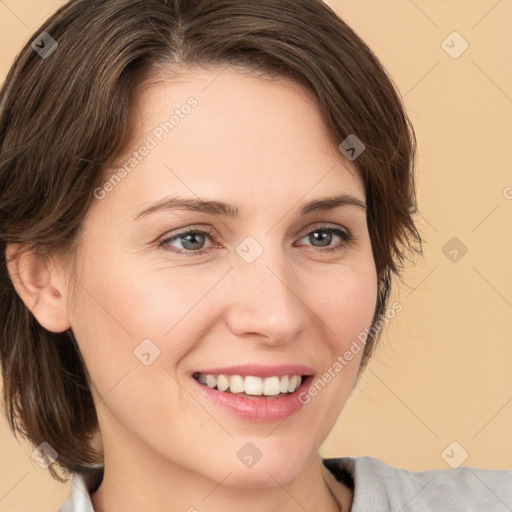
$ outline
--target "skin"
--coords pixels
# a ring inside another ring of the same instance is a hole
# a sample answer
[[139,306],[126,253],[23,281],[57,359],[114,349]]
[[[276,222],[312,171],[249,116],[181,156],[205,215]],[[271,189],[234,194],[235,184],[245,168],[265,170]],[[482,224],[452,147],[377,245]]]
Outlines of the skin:
[[[308,405],[279,423],[260,423],[239,419],[209,401],[200,393],[190,375],[198,368],[258,363],[263,365],[294,363],[312,366],[317,377],[334,364],[361,331],[370,326],[377,300],[377,277],[364,209],[353,206],[299,215],[298,209],[304,202],[344,193],[365,202],[365,186],[330,138],[312,94],[294,81],[268,80],[232,68],[187,71],[177,81],[163,77],[139,91],[132,110],[136,124],[127,154],[117,159],[121,162],[142,145],[150,132],[193,95],[199,102],[189,114],[105,198],[94,200],[84,224],[74,275],[69,264],[55,256],[45,263],[28,253],[9,264],[17,291],[43,327],[56,332],[72,328],[90,374],[105,453],[105,480],[92,498],[96,509],[106,512],[194,510],[203,512],[328,510],[351,509],[352,491],[338,483],[335,501],[322,475],[318,449],[329,433],[354,387],[362,351]],[[240,211],[239,219],[183,210],[158,211],[134,221],[136,214],[167,195],[196,196],[236,204]],[[354,241],[346,243],[334,233],[329,246],[341,248],[331,252],[309,234],[324,226],[349,230]],[[192,251],[183,238],[159,246],[159,242],[189,228],[213,228],[214,235],[198,241]],[[142,340],[150,338],[158,346],[161,355],[146,367],[133,355]],[[246,263],[235,249],[249,235],[264,249],[253,263]],[[249,441],[256,445],[263,457],[251,468],[245,468],[236,454]],[[75,279],[79,284],[73,297],[70,287]],[[202,255],[177,254],[207,249]]]

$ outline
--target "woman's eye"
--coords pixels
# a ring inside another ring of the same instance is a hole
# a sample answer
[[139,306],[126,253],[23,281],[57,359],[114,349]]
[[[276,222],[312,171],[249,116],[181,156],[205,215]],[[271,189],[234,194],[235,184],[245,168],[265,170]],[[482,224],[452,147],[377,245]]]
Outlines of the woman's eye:
[[207,251],[203,248],[206,238],[211,238],[212,233],[206,230],[190,230],[185,232],[179,233],[169,238],[164,239],[160,244],[162,247],[171,246],[176,247],[175,243],[179,243],[178,249],[183,249],[175,252],[182,253],[187,253],[197,255]]
[[[309,232],[302,240],[306,239],[312,243],[313,247],[320,249],[320,252],[328,252],[340,250],[346,246],[352,239],[352,237],[348,231],[342,229],[329,227],[321,227]],[[336,236],[342,240],[342,241],[333,246],[331,245]]]
[[[207,239],[212,239],[213,235],[213,231],[196,229],[176,234],[161,241],[160,246],[179,254],[196,255],[200,255],[208,251],[209,247],[204,247]],[[329,252],[343,249],[353,238],[348,231],[339,228],[327,227],[321,227],[311,231],[300,240],[307,239],[314,248],[321,252]],[[331,245],[339,238],[341,242]],[[168,249],[172,247],[175,249]]]

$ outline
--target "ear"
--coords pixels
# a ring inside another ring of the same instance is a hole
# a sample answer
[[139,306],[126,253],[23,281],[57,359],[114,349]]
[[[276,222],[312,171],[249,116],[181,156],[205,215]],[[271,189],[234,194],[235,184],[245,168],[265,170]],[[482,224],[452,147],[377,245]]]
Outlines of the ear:
[[70,328],[67,304],[67,286],[63,275],[64,269],[57,269],[52,257],[44,257],[33,249],[26,250],[27,244],[9,243],[6,249],[7,269],[16,291],[27,307],[43,327],[52,332],[64,332]]

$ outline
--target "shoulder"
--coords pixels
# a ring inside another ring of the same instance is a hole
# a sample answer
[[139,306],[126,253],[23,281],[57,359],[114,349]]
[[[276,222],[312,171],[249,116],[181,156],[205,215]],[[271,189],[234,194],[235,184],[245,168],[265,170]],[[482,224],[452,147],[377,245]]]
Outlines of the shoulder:
[[451,469],[412,471],[391,466],[381,460],[367,456],[323,459],[324,464],[338,481],[352,487],[354,492],[352,511],[357,512],[372,508],[380,510],[434,511],[441,510],[454,511],[489,510],[496,512],[510,512],[512,508],[512,470],[495,470],[467,467]]

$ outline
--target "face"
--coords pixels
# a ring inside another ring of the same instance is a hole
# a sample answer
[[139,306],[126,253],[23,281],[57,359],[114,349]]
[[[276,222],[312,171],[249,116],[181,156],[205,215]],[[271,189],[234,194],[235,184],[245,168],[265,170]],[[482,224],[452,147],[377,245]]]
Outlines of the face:
[[[306,467],[331,429],[354,386],[362,350],[315,395],[303,405],[306,390],[332,366],[362,331],[370,326],[377,300],[377,279],[364,208],[353,203],[327,208],[305,208],[310,203],[344,195],[365,204],[365,189],[354,168],[348,166],[327,133],[312,95],[299,85],[286,80],[272,81],[230,69],[189,71],[177,81],[163,80],[144,89],[136,98],[133,114],[137,124],[130,150],[115,162],[127,167],[95,194],[95,200],[85,221],[77,262],[77,302],[68,301],[70,322],[90,375],[106,454],[139,456],[161,467],[180,467],[220,482],[231,471],[230,485],[240,486],[276,485],[270,475],[284,484]],[[190,208],[171,201],[214,201],[222,204]],[[294,375],[303,377],[296,392],[288,392],[296,386]],[[247,456],[261,457],[252,467]]]

